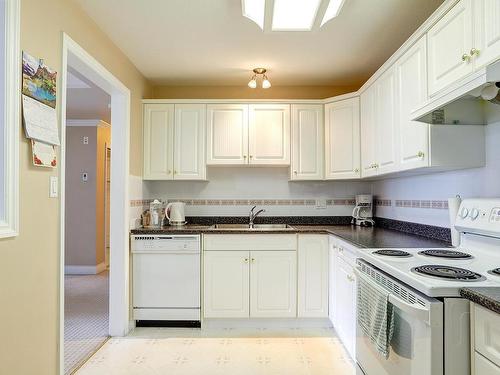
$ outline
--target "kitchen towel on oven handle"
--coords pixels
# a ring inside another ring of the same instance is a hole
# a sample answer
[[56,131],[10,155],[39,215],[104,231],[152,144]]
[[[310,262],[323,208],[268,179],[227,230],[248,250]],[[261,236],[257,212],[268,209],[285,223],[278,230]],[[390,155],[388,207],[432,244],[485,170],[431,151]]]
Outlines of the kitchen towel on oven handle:
[[357,308],[358,306],[357,318],[358,324],[365,335],[369,337],[372,343],[378,352],[386,358],[389,356],[390,346],[394,328],[394,309],[391,303],[389,303],[389,292],[360,272],[356,272],[358,277],[357,290]]

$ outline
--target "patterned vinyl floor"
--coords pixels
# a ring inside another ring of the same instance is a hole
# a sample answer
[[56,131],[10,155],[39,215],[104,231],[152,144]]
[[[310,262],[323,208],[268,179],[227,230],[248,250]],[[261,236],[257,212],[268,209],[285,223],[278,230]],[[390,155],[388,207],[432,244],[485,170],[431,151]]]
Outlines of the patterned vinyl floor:
[[109,292],[109,272],[105,271],[97,275],[69,275],[65,276],[65,296],[64,349],[65,374],[70,374],[83,363],[107,340],[108,336]]
[[262,329],[245,330],[227,329],[212,330],[153,328],[137,328],[126,338],[112,338],[77,371],[77,375],[237,375],[355,375],[355,369],[353,363],[332,329],[284,329],[277,331]]

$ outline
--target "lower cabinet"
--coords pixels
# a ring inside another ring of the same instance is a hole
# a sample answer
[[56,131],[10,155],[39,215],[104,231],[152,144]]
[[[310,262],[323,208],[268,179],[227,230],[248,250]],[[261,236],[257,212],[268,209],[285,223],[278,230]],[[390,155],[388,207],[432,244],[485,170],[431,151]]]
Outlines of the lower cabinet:
[[329,270],[328,259],[328,235],[307,234],[298,236],[298,317],[317,318],[324,317],[328,317],[328,274]]
[[471,339],[473,357],[472,358],[472,375],[500,375],[500,315],[479,305],[472,303],[471,314],[471,328],[472,332]]
[[296,317],[297,282],[296,275],[296,251],[205,251],[204,256],[204,317],[209,318],[237,318],[256,317],[263,318],[286,317]]

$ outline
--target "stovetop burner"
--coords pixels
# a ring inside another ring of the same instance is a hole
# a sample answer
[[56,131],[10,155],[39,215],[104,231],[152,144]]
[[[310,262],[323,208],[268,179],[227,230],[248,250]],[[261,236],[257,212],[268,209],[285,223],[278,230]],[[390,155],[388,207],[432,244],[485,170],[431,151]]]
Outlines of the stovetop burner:
[[500,267],[498,268],[496,268],[489,271],[489,273],[493,275],[500,276]]
[[472,271],[466,269],[448,266],[438,265],[425,265],[412,268],[412,272],[423,275],[436,278],[449,280],[462,281],[475,281],[482,280],[483,276],[479,274]]
[[429,249],[431,250],[420,251],[419,254],[427,256],[443,258],[454,259],[468,259],[472,258],[472,255],[462,252],[453,250],[435,249]]
[[409,257],[413,256],[409,253],[405,251],[392,249],[385,249],[383,250],[378,250],[373,252],[373,254],[384,256],[401,257]]

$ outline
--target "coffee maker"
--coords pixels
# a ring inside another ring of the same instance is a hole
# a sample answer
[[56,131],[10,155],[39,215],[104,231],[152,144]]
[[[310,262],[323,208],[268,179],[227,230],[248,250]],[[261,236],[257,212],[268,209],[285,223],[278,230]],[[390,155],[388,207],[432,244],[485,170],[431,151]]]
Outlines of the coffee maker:
[[355,225],[364,226],[373,226],[375,223],[373,219],[372,220],[373,214],[373,200],[372,195],[365,194],[363,195],[356,195],[356,204],[352,214],[352,219],[351,223]]

